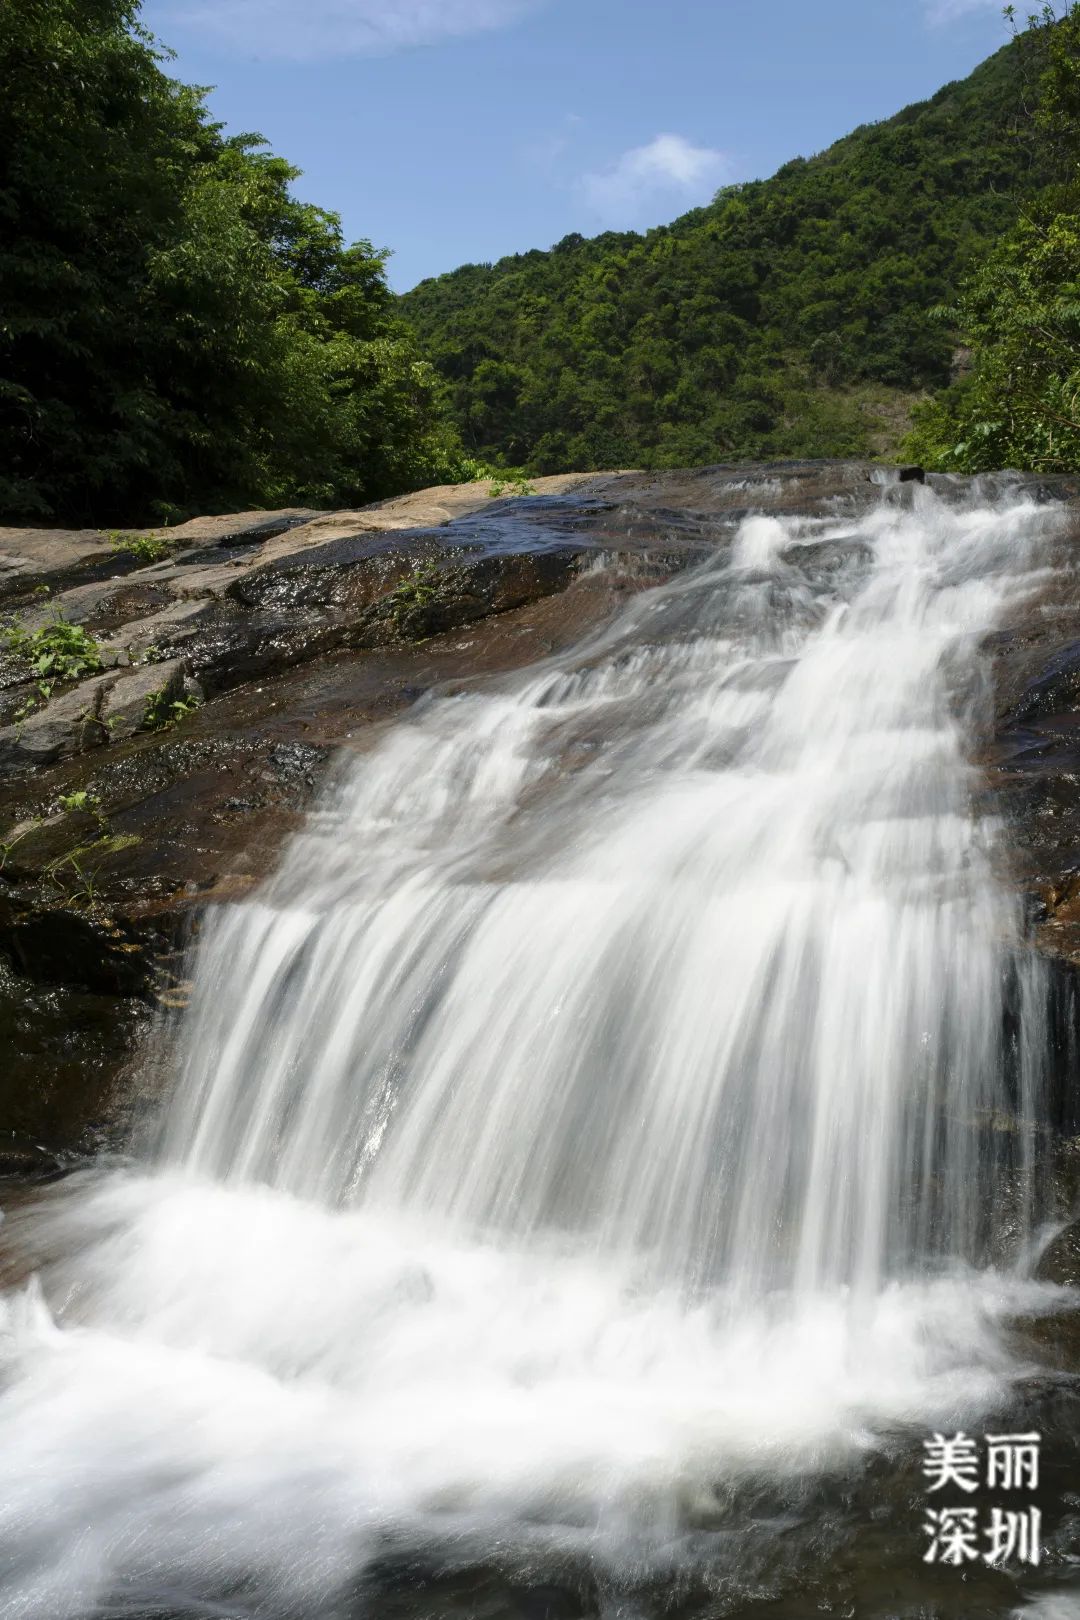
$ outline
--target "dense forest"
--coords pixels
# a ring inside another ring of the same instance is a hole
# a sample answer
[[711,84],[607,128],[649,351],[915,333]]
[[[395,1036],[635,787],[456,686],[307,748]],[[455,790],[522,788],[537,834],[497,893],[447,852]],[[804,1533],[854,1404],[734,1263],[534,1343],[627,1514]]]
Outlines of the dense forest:
[[423,360],[385,282],[382,256],[367,242],[346,245],[336,215],[297,201],[289,189],[296,172],[254,135],[226,136],[207,114],[202,93],[167,76],[163,54],[139,28],[137,0],[4,0],[0,7],[0,441],[0,516],[10,521],[118,522],[161,521],[192,512],[283,504],[345,505],[455,475],[453,439],[439,417],[434,374]]
[[972,348],[974,364],[970,374],[942,394],[915,409],[916,427],[905,448],[931,467],[970,473],[1009,467],[1051,472],[1080,470],[1080,9],[1070,6],[1060,19],[1048,5],[1016,42],[1025,82],[1034,87],[1018,135],[1038,157],[1037,170],[1048,182],[1024,197],[1014,227],[969,269],[954,304],[934,312],[938,324],[960,334]]
[[805,455],[903,454],[946,469],[1080,466],[1080,11],[1047,8],[966,80],[762,181],[727,187],[708,205],[648,234],[609,233],[454,271],[395,299],[371,242],[346,243],[338,216],[294,197],[295,170],[255,135],[228,135],[207,113],[204,93],[169,76],[167,54],[139,27],[139,0],[5,0],[0,7],[0,498],[0,521],[162,524],[195,512],[299,503],[340,507],[499,466],[548,471]]
[[[964,80],[883,123],[858,130],[818,156],[790,162],[769,180],[728,187],[709,205],[649,233],[568,237],[549,252],[528,252],[424,282],[404,299],[404,309],[444,380],[450,410],[469,450],[540,472],[601,466],[673,466],[739,458],[889,453],[907,430],[911,405],[929,390],[947,389],[967,360],[966,345],[984,343],[985,302],[1014,257],[1023,263],[1038,238],[1052,279],[1075,243],[1043,244],[1034,223],[1011,235],[1027,200],[1061,177],[1063,151],[1052,135],[1070,111],[1078,56],[1075,16],[1054,27],[1048,13]],[[951,421],[938,414],[922,422],[917,443],[926,457],[942,459]],[[984,261],[991,266],[959,307],[948,308],[969,265]],[[1048,51],[1056,59],[1057,87],[1042,95]],[[990,438],[987,455],[1005,454],[1003,442]],[[1007,276],[997,293],[1005,302],[1013,296]]]

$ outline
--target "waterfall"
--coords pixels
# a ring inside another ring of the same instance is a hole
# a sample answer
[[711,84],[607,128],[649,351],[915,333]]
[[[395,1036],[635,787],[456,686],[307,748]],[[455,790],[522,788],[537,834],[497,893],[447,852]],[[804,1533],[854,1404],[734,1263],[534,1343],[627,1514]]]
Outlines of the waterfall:
[[676,1566],[695,1527],[724,1524],[724,1481],[819,1471],[874,1447],[877,1430],[976,1413],[1003,1398],[1012,1366],[996,1325],[1040,1290],[1004,1273],[1000,1225],[1023,1232],[1032,1222],[1032,1143],[1046,1059],[1046,984],[1025,946],[1017,899],[993,874],[996,829],[971,759],[989,701],[982,643],[1042,582],[1056,510],[1016,500],[954,505],[920,489],[859,517],[748,518],[705,562],[629,599],[615,621],[571,652],[521,674],[431,695],[344,761],[262,892],[211,917],[199,944],[175,1087],[153,1164],[74,1181],[27,1217],[47,1286],[6,1296],[0,1441],[16,1482],[0,1513],[0,1538],[18,1549],[0,1613],[57,1617],[122,1612],[117,1594],[172,1612],[291,1615],[351,1614],[340,1594],[388,1547],[466,1546],[474,1556],[581,1554],[609,1568]]
[[[648,1254],[664,1280],[814,1290],[847,1282],[872,1290],[929,1254],[969,1255],[997,1166],[979,1141],[989,1116],[1006,1107],[1002,950],[1020,935],[1015,903],[990,878],[987,824],[973,817],[966,739],[980,695],[977,636],[1007,604],[1041,523],[1034,510],[954,512],[926,495],[912,514],[886,505],[861,526],[755,517],[708,563],[639,599],[597,642],[513,685],[431,700],[346,773],[257,905],[221,911],[200,960],[201,993],[170,1133],[170,1155],[225,1181],[257,1180],[323,1203],[422,1213],[447,1228],[528,1242],[538,1233],[588,1240],[598,1251]],[[1020,1113],[1030,1115],[1038,1052],[1016,1054]]]

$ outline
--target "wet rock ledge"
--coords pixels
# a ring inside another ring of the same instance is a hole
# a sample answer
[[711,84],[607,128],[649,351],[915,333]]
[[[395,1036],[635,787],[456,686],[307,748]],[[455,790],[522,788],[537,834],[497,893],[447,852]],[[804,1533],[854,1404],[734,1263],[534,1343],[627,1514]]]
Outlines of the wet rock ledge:
[[[574,642],[613,613],[626,593],[663,579],[726,542],[747,512],[857,514],[881,497],[882,471],[863,463],[788,463],[653,474],[609,473],[537,479],[533,495],[491,499],[487,483],[433,489],[351,513],[263,512],[199,519],[175,529],[131,534],[0,529],[0,618],[19,631],[0,660],[0,1051],[0,1175],[41,1169],[116,1139],[129,1121],[133,1056],[148,1023],[185,1003],[185,948],[207,904],[245,896],[269,869],[338,747],[369,748],[380,727],[436,685],[485,679],[530,664]],[[1028,892],[1041,946],[1072,966],[1080,957],[1080,593],[1064,604],[1059,593],[994,643],[999,705],[986,762],[1015,819],[1016,881]],[[1038,493],[1080,503],[1080,488],[1061,480]],[[67,660],[43,669],[61,624]]]

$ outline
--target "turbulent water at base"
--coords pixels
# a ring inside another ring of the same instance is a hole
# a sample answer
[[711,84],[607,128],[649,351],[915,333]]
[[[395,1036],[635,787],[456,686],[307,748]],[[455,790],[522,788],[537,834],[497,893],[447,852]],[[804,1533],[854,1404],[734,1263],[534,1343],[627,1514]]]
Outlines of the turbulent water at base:
[[75,1179],[24,1217],[20,1242],[45,1265],[45,1285],[6,1297],[3,1355],[0,1613],[49,1619],[106,1614],[346,1616],[361,1612],[364,1574],[393,1552],[538,1570],[575,1558],[625,1587],[712,1557],[731,1488],[749,1479],[797,1480],[873,1452],[880,1436],[993,1411],[1014,1373],[998,1325],[1048,1292],[1004,1270],[996,1215],[1016,1240],[1031,1220],[1029,1147],[1046,1046],[1045,987],[1023,948],[1016,902],[991,875],[992,823],[975,813],[980,781],[969,760],[986,695],[979,643],[1039,585],[1054,510],[1005,501],[967,508],[892,492],[861,520],[749,518],[705,563],[638,595],[587,646],[515,678],[427,699],[346,765],[256,901],[217,913],[196,955],[196,991],[160,1156],[151,1166]]

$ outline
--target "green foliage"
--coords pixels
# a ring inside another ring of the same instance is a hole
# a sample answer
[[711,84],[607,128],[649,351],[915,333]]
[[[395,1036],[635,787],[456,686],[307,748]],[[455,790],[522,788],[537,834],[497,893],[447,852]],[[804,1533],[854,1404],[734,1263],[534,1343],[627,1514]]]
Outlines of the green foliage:
[[97,903],[96,873],[89,873],[85,870],[82,859],[86,850],[80,849],[68,853],[52,862],[43,870],[42,876],[60,890],[69,903],[83,903],[92,909]]
[[58,804],[59,808],[65,815],[76,814],[90,815],[96,820],[102,837],[108,833],[109,822],[98,795],[92,789],[81,789],[59,797]]
[[107,536],[113,549],[117,551],[133,557],[143,566],[158,561],[168,553],[168,542],[154,534],[142,535],[113,530]]
[[138,0],[5,0],[0,9],[0,434],[0,520],[52,519],[97,526],[174,519],[191,512],[294,503],[338,506],[452,477],[461,450],[438,416],[435,379],[397,313],[384,276],[385,255],[366,242],[346,245],[337,216],[298,200],[290,189],[297,172],[253,136],[226,138],[206,113],[202,91],[176,83],[163,71],[163,55],[138,25]]
[[496,478],[491,484],[489,490],[489,497],[494,498],[500,497],[507,493],[512,496],[523,497],[535,494],[535,489],[523,473],[504,475]]
[[409,606],[427,604],[437,597],[441,575],[438,564],[434,562],[427,562],[422,564],[401,582],[388,599]]
[[17,620],[1,633],[7,651],[23,661],[38,680],[52,685],[74,683],[102,668],[98,646],[93,637],[81,626],[72,624],[57,612],[53,622],[30,633]]
[[1080,469],[1080,11],[1070,6],[1060,20],[1048,7],[1016,41],[1026,74],[1034,81],[1033,112],[1026,135],[1048,157],[1053,179],[1025,208],[1023,216],[965,282],[955,303],[936,313],[941,324],[958,330],[975,355],[972,375],[918,409],[906,452],[932,468],[975,473],[1002,467],[1050,472]]
[[170,698],[168,688],[163,688],[149,695],[146,701],[145,710],[142,726],[144,730],[153,731],[162,730],[178,722],[197,711],[200,705],[198,699],[194,696]]
[[99,798],[90,790],[76,790],[69,794],[61,796],[58,802],[61,810],[66,814],[85,812],[101,817],[101,807]]
[[885,123],[864,127],[817,156],[788,163],[772,179],[724,188],[711,204],[647,234],[609,232],[591,240],[571,235],[549,252],[534,251],[423,282],[401,304],[433,359],[463,442],[471,456],[537,473],[598,467],[672,466],[748,457],[887,453],[896,448],[911,403],[925,390],[948,384],[954,343],[948,326],[928,320],[927,310],[951,300],[968,261],[1016,222],[1018,194],[1049,177],[1050,155],[1023,129],[1025,67],[1009,45],[969,77]]
[[386,614],[397,636],[404,640],[418,640],[430,633],[426,610],[437,601],[444,581],[442,571],[436,561],[423,562],[381,601],[380,610]]
[[[99,894],[97,883],[102,859],[140,844],[142,840],[137,834],[103,834],[92,843],[80,846],[57,857],[42,869],[42,878],[56,887],[68,904],[82,904],[93,910],[98,904]],[[89,864],[91,857],[98,862],[93,868]]]
[[58,610],[53,622],[29,633],[18,619],[8,623],[0,632],[0,642],[6,651],[26,666],[28,676],[34,679],[33,688],[13,715],[18,726],[38,707],[49,700],[56,685],[73,684],[102,669],[98,646],[93,637],[81,626],[70,624]]
[[498,469],[476,458],[462,455],[456,465],[457,476],[454,482],[476,482],[498,476]]

